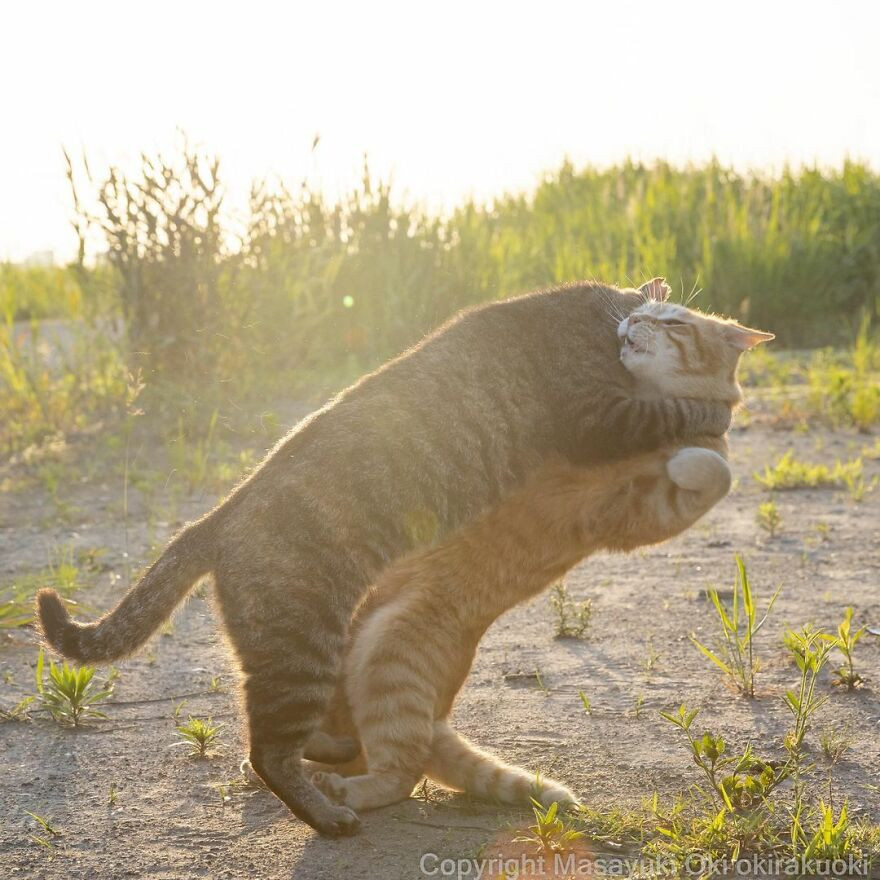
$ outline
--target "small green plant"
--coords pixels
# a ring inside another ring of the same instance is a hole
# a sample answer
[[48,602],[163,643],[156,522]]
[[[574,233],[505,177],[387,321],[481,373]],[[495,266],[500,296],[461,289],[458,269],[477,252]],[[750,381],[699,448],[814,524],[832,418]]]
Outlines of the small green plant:
[[109,787],[108,796],[108,805],[112,807],[116,805],[118,798],[118,791],[117,786],[115,782],[111,782]]
[[52,852],[55,848],[54,839],[60,836],[60,831],[52,825],[52,820],[48,819],[29,811],[25,811],[26,814],[36,821],[46,834],[31,834],[30,839],[34,842],[46,848]]
[[112,695],[113,687],[106,684],[100,685],[94,680],[95,669],[88,666],[79,667],[69,666],[65,661],[60,667],[50,660],[48,676],[45,675],[43,650],[38,655],[36,674],[37,699],[41,707],[47,711],[55,721],[77,727],[86,718],[106,718],[105,714],[95,707],[106,700]]
[[528,826],[529,834],[513,838],[514,842],[519,842],[533,844],[536,852],[547,855],[564,852],[575,841],[583,838],[584,833],[574,828],[571,822],[559,816],[558,804],[554,802],[547,809],[538,801],[532,798],[533,812],[535,819],[535,824]]
[[641,666],[648,677],[653,672],[659,660],[662,656],[662,652],[656,651],[652,638],[647,638],[645,645],[646,654]]
[[771,499],[758,505],[756,519],[760,528],[767,532],[771,539],[775,537],[781,527],[782,519],[775,501]]
[[571,599],[564,582],[560,581],[554,585],[549,598],[550,604],[555,616],[555,638],[584,638],[592,619],[593,611],[592,600],[588,599],[578,602]]
[[33,596],[40,587],[51,586],[68,600],[79,587],[79,570],[71,545],[59,545],[49,548],[46,568],[21,576],[0,590],[0,629],[13,628],[27,625],[33,622]]
[[187,723],[177,725],[176,732],[180,740],[173,745],[181,745],[189,747],[193,756],[200,758],[208,757],[209,750],[219,744],[219,734],[224,724],[214,724],[212,719],[208,717],[207,721],[189,716]]
[[415,799],[421,800],[426,804],[431,804],[433,801],[433,794],[430,788],[430,783],[428,777],[425,777],[422,781],[420,785],[415,788],[411,796]]
[[182,417],[178,418],[177,434],[169,448],[170,458],[174,472],[184,479],[187,490],[192,491],[205,488],[214,481],[213,466],[218,454],[215,448],[215,436],[219,414],[219,410],[215,409],[212,413],[205,430],[194,437],[189,437]]
[[638,693],[635,697],[633,707],[633,716],[637,719],[641,718],[642,712],[644,706],[645,700],[644,694]]
[[831,648],[823,640],[823,633],[805,628],[799,632],[789,631],[786,643],[801,674],[798,690],[789,690],[783,697],[783,702],[792,714],[794,719],[794,726],[786,739],[786,747],[793,762],[799,760],[811,717],[825,703],[827,698],[823,696],[816,696],[815,689],[820,673],[826,662]]
[[861,675],[855,672],[854,666],[853,655],[856,646],[866,631],[864,626],[854,631],[852,627],[853,607],[848,607],[845,612],[844,620],[838,625],[836,634],[823,634],[822,637],[830,647],[837,649],[844,656],[844,664],[836,670],[835,684],[846,687],[847,690],[852,690],[862,685],[864,681]]
[[578,693],[584,709],[587,714],[592,714],[592,707],[590,699],[586,696],[585,692],[581,690]]
[[867,480],[861,470],[850,470],[843,473],[841,477],[843,484],[847,490],[851,500],[856,503],[860,503],[867,495],[875,490],[880,482],[880,477],[875,476]]
[[785,772],[756,757],[749,744],[741,754],[728,754],[726,741],[720,736],[707,731],[700,735],[694,733],[692,728],[700,710],[681,705],[676,714],[661,712],[661,716],[685,735],[695,764],[700,768],[708,783],[711,796],[716,802],[716,806],[734,812],[755,806],[765,799],[788,776]]
[[829,764],[837,765],[852,745],[852,740],[849,729],[849,725],[843,725],[842,727],[828,726],[820,733],[819,741],[822,752]]
[[[802,830],[804,837],[803,861],[807,862],[814,861],[832,862],[845,859],[850,851],[849,827],[847,802],[842,805],[838,819],[835,822],[833,806],[820,801],[819,806],[820,817],[818,826],[808,839]],[[795,834],[799,829],[799,823],[795,822]]]
[[7,710],[0,708],[0,721],[25,721],[29,720],[29,709],[35,698],[31,695],[27,695],[11,708]]
[[732,593],[732,605],[730,609],[725,608],[716,589],[709,590],[708,594],[718,615],[723,637],[722,648],[719,653],[713,652],[692,635],[691,640],[701,652],[721,669],[744,695],[754,697],[755,676],[759,670],[759,664],[754,651],[754,639],[766,621],[780,592],[781,586],[772,596],[760,621],[744,561],[738,554],[735,558],[737,572]]

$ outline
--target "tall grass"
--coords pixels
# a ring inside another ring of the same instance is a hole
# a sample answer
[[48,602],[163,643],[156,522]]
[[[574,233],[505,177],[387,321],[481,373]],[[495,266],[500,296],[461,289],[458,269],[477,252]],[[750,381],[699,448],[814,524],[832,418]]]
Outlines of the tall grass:
[[[627,162],[608,169],[576,169],[567,162],[529,194],[503,196],[487,206],[468,202],[444,218],[402,203],[365,168],[362,181],[351,193],[332,204],[305,186],[292,190],[259,182],[253,186],[247,217],[233,225],[227,220],[220,163],[215,158],[185,144],[177,157],[143,157],[141,172],[131,177],[114,168],[102,182],[68,168],[75,198],[74,226],[82,236],[104,238],[106,254],[100,269],[0,271],[0,302],[7,317],[43,317],[54,314],[95,322],[97,313],[123,317],[126,333],[122,349],[128,369],[142,368],[147,388],[168,406],[173,426],[181,414],[202,413],[202,422],[254,392],[262,396],[315,383],[336,384],[400,351],[462,306],[582,277],[629,284],[662,273],[688,295],[695,286],[703,289],[694,302],[773,330],[782,346],[832,345],[852,340],[862,321],[876,322],[880,301],[880,175],[852,161],[835,170],[786,170],[775,176],[737,173],[715,162],[683,168]],[[854,421],[867,421],[875,401],[861,395]],[[0,348],[18,366],[8,331]]]

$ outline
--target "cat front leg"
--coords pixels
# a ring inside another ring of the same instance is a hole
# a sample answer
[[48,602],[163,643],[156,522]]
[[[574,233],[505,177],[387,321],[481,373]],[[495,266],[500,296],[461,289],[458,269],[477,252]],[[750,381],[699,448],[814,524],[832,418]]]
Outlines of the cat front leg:
[[732,408],[728,402],[687,398],[642,399],[621,394],[594,405],[579,418],[576,432],[577,442],[574,457],[578,464],[591,464],[654,450],[673,444],[702,436],[721,437],[729,428],[732,416]]
[[671,456],[667,462],[666,469],[671,480],[682,489],[698,493],[704,497],[710,506],[725,496],[730,490],[732,478],[729,466],[725,459],[715,451],[700,447],[684,447]]

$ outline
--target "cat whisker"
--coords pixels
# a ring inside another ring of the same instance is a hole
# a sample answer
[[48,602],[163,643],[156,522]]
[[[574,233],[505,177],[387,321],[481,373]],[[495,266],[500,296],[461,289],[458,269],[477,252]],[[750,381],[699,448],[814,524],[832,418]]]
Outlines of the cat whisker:
[[697,286],[697,282],[695,282],[691,292],[685,302],[685,306],[689,306],[692,301],[701,293],[703,289]]

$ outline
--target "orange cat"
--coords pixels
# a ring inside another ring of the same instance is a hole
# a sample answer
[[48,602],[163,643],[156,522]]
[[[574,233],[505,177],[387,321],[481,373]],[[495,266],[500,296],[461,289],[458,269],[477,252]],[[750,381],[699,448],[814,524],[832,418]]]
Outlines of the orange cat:
[[[690,526],[728,492],[731,480],[724,439],[711,438],[701,446],[664,450],[585,469],[561,462],[545,465],[525,486],[435,548],[410,555],[385,570],[358,611],[349,642],[343,678],[324,730],[336,734],[356,734],[362,743],[363,759],[344,768],[350,775],[318,771],[312,781],[331,798],[355,810],[378,807],[406,798],[423,774],[449,787],[506,802],[527,802],[532,795],[544,802],[575,802],[575,796],[562,784],[502,763],[454,732],[447,719],[455,698],[468,673],[479,641],[488,626],[505,610],[545,589],[584,557],[600,549],[624,551],[668,539]],[[726,401],[734,408],[742,397],[735,373],[741,352],[773,336],[676,305],[652,300],[637,309],[619,325],[622,363],[637,377],[644,396],[674,396]]]

